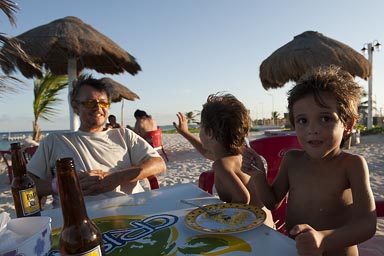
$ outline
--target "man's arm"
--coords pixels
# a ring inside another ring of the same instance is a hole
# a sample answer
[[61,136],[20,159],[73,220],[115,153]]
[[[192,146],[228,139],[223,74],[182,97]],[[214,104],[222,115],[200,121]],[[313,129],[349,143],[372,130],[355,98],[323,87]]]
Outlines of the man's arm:
[[125,183],[129,182],[133,183],[146,178],[150,176],[157,175],[166,171],[166,166],[163,158],[159,157],[152,157],[137,166],[134,166],[124,169],[119,170],[115,172],[103,172],[96,170],[86,172],[79,175],[80,182],[84,195],[95,195],[107,192],[112,191],[118,186]]

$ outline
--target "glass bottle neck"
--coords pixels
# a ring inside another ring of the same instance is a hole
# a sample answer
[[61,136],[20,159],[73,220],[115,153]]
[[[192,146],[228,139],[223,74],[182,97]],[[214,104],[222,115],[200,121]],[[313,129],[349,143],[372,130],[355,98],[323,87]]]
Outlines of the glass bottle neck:
[[64,221],[64,225],[69,225],[83,222],[88,219],[89,219],[86,210],[82,191],[77,177],[76,170],[70,166],[68,166],[65,168],[61,168],[58,165],[57,173],[58,177],[59,193],[62,211]]
[[21,177],[26,175],[26,166],[22,151],[21,152],[21,147],[18,145],[12,145],[11,150],[12,165],[13,173],[14,178]]

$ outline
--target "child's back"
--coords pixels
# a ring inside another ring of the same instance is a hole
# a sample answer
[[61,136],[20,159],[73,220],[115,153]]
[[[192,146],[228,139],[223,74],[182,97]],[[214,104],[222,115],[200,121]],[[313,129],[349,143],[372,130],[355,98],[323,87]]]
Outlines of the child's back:
[[271,227],[274,227],[274,224],[271,212],[266,208],[260,199],[257,193],[257,190],[254,183],[249,175],[241,171],[242,157],[241,155],[236,155],[232,156],[227,156],[216,160],[213,165],[212,168],[215,174],[215,187],[220,199],[226,202],[239,203],[250,204],[261,208],[267,213],[267,217],[265,224]]

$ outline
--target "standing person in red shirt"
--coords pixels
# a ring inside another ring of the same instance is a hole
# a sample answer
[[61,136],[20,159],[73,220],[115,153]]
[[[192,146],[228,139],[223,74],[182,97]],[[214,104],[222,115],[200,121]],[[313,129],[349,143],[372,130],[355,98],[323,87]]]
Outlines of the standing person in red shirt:
[[136,118],[136,122],[134,127],[134,131],[139,135],[142,137],[145,137],[146,133],[152,131],[154,131],[158,129],[156,122],[152,119],[153,118],[144,111],[139,109],[134,112],[134,117]]

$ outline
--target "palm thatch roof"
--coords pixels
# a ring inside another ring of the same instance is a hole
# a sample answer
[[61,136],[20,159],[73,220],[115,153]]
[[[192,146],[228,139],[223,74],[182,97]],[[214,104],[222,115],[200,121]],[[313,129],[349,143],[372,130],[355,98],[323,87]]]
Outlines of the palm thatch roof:
[[[29,55],[33,62],[58,75],[67,74],[68,70],[68,60],[75,58],[76,62],[77,74],[85,68],[92,69],[100,73],[116,74],[125,72],[126,71],[133,75],[142,69],[133,56],[128,53],[109,38],[96,30],[91,26],[76,17],[69,16],[64,18],[56,20],[23,33],[11,39],[18,42],[23,50]],[[41,77],[42,73],[40,69],[32,66],[16,55],[12,55],[8,57],[13,60],[13,65],[1,64],[3,71],[7,74],[15,71],[16,66],[25,77],[30,78],[36,76]],[[0,54],[6,55],[10,45],[6,43],[1,50]]]
[[120,102],[123,98],[129,100],[133,101],[136,99],[140,99],[140,98],[137,94],[133,92],[128,88],[114,80],[110,78],[106,77],[100,79],[100,81],[101,81],[105,84],[109,91],[112,99],[112,102]]
[[260,77],[262,84],[265,89],[283,87],[286,82],[293,81],[297,81],[308,69],[322,65],[328,65],[333,64],[339,66],[346,71],[348,71],[351,75],[360,77],[366,80],[371,74],[371,64],[364,56],[345,44],[325,36],[320,33],[312,31],[307,31],[299,35],[295,36],[293,40],[278,49],[260,64]]

